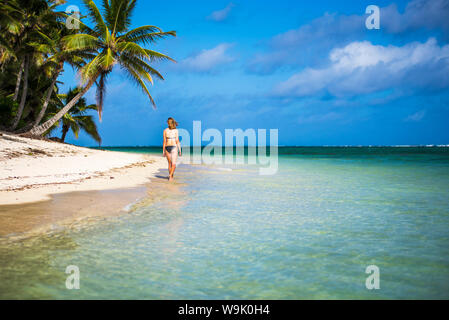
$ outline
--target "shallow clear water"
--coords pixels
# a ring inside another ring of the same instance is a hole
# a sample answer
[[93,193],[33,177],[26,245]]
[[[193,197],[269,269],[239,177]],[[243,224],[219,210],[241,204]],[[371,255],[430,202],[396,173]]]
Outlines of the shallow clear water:
[[[0,242],[0,298],[48,298],[199,299],[372,299],[449,298],[449,148],[286,148],[280,150],[278,174],[271,176],[260,176],[256,165],[232,166],[230,171],[218,166],[193,166],[181,165],[176,174],[176,190],[164,191],[165,182],[158,183],[158,201],[147,201],[129,214],[88,224],[81,227],[14,242]],[[81,290],[66,290],[66,265],[78,265],[81,275]],[[367,290],[365,268],[374,264],[380,268],[380,290]]]

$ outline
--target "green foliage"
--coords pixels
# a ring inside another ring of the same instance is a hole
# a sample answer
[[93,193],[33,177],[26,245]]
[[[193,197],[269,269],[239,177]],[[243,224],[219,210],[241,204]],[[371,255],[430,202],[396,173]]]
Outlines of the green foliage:
[[[78,138],[79,133],[82,129],[85,132],[99,144],[101,144],[101,139],[95,122],[93,116],[88,114],[89,111],[97,111],[98,108],[96,104],[86,105],[86,98],[80,98],[76,104],[57,122],[45,133],[48,137],[61,126],[62,134],[61,140],[64,142],[67,133],[70,129],[74,134],[75,138]],[[58,103],[54,104],[47,116],[52,117],[64,107],[64,105],[80,92],[81,88],[77,87],[69,90],[67,94],[61,94],[57,95],[58,99]]]
[[151,62],[162,60],[175,60],[163,54],[140,46],[149,44],[169,36],[177,36],[175,31],[164,32],[158,27],[148,25],[129,30],[131,14],[136,4],[136,0],[121,0],[103,1],[103,11],[100,11],[93,1],[83,0],[89,11],[89,18],[95,23],[93,28],[84,27],[83,33],[65,36],[63,40],[67,51],[91,51],[97,55],[80,69],[81,78],[85,84],[92,80],[99,79],[97,89],[97,102],[100,119],[102,111],[106,79],[115,65],[119,65],[136,85],[141,88],[148,97],[154,107],[155,103],[148,89],[146,81],[153,83],[153,76],[163,80],[162,75],[150,65]]
[[18,107],[18,103],[14,101],[11,97],[6,97],[2,95],[0,95],[0,128],[4,130],[9,127],[13,119]]
[[[48,134],[48,130],[54,130],[55,124],[61,122],[76,134],[82,129],[92,136],[97,142],[101,142],[92,116],[84,113],[89,109],[82,100],[77,101],[87,90],[87,85],[97,84],[97,99],[95,108],[101,119],[107,79],[115,66],[122,68],[131,80],[141,88],[153,106],[156,106],[148,88],[148,83],[153,84],[153,77],[163,80],[163,76],[150,65],[157,60],[174,60],[161,53],[145,47],[167,37],[177,35],[174,31],[163,32],[159,27],[148,25],[130,29],[132,12],[135,8],[136,0],[103,0],[101,11],[92,0],[83,0],[87,15],[79,20],[80,29],[68,29],[65,24],[67,14],[57,10],[59,4],[65,2],[60,0],[0,0],[0,117],[0,127],[23,132],[29,130],[33,134]],[[67,64],[77,70],[84,87],[76,90],[81,93],[73,96],[70,100],[59,98],[56,79]]]

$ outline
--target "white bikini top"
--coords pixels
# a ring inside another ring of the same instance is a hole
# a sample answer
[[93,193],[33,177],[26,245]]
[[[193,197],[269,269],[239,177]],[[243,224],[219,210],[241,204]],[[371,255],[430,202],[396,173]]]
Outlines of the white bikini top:
[[173,129],[167,129],[166,134],[167,139],[176,139],[177,134],[177,130],[175,129],[171,130]]

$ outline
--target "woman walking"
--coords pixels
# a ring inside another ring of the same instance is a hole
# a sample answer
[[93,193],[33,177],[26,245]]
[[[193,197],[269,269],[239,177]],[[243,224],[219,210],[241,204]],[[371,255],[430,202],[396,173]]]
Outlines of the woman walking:
[[179,134],[176,128],[178,124],[171,116],[167,121],[168,127],[164,130],[163,135],[163,156],[167,157],[169,175],[168,180],[171,181],[173,180],[174,172],[176,168],[176,162],[178,154],[181,156],[181,149],[179,141]]

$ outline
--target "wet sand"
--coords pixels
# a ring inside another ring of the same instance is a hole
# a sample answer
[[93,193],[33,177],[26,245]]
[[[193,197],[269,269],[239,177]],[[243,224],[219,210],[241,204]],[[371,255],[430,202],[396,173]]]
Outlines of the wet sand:
[[[31,139],[0,132],[0,239],[22,238],[31,234],[56,230],[84,221],[99,219],[128,212],[131,205],[138,200],[155,198],[162,184],[168,185],[166,174],[159,172],[167,166],[166,159],[161,156],[145,154],[97,150],[44,140]],[[164,186],[163,188],[173,188],[173,186]]]
[[179,183],[169,183],[166,178],[167,172],[161,171],[148,183],[139,187],[60,193],[51,195],[49,199],[30,203],[0,206],[0,239],[16,240],[26,238],[40,233],[56,231],[86,223],[94,222],[103,219],[124,214],[131,214],[135,208],[148,205],[152,202],[158,201],[166,197],[181,192]]

